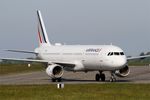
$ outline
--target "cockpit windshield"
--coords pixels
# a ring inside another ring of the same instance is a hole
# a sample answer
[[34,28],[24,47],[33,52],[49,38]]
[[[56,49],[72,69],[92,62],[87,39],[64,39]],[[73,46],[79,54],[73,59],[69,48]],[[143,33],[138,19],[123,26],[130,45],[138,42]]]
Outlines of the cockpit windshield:
[[107,56],[111,56],[115,55],[116,56],[121,56],[125,54],[122,52],[109,52]]

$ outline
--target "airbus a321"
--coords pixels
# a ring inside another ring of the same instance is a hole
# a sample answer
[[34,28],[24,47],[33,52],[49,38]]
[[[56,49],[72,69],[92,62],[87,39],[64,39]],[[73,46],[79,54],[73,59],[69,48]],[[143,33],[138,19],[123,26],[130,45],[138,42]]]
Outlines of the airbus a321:
[[65,69],[66,71],[81,72],[98,71],[98,72],[95,76],[95,80],[98,81],[105,81],[105,76],[104,71],[108,71],[112,73],[111,74],[110,81],[116,81],[115,75],[116,76],[121,77],[125,77],[129,75],[130,71],[127,62],[129,60],[142,58],[149,57],[150,55],[145,56],[133,57],[128,58],[124,53],[124,52],[120,47],[112,45],[62,45],[60,44],[52,45],[49,40],[45,27],[42,17],[41,13],[38,9],[37,13],[38,19],[38,27],[39,47],[38,47],[33,51],[26,51],[12,50],[8,50],[14,52],[28,53],[32,53],[36,55],[38,59],[27,59],[7,58],[0,58],[3,60],[12,60],[19,61],[32,62],[36,62],[45,63],[46,67],[46,72],[51,78],[53,82],[58,82],[62,81],[62,77]]

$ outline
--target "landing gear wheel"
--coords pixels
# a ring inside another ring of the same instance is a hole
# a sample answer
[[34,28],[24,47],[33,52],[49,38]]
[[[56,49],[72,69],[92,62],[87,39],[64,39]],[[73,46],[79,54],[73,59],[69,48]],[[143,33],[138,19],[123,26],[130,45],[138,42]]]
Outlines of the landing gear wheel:
[[116,74],[112,73],[111,74],[110,82],[115,82],[116,80],[115,75]]
[[62,80],[63,79],[59,78],[58,77],[57,82],[61,82]]
[[100,72],[100,74],[97,73],[95,76],[95,80],[98,81],[101,79],[101,81],[105,81],[105,74],[104,74]]
[[52,78],[52,82],[61,82],[62,79],[60,78]]
[[105,74],[100,74],[101,81],[105,81]]
[[50,79],[53,81],[51,82],[56,82],[56,79],[54,78]]
[[116,78],[110,78],[110,82],[115,82],[116,80]]
[[96,74],[95,76],[95,80],[98,81],[100,80],[100,74]]

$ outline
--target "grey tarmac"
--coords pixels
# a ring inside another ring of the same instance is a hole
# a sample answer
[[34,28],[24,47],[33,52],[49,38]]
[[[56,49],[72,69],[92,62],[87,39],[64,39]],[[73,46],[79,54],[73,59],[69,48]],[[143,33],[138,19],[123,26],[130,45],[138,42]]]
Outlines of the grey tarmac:
[[[55,84],[58,82],[51,82],[51,80],[49,76],[44,72],[46,71],[38,71],[36,72],[31,72],[18,74],[6,75],[0,76],[0,85],[20,85],[37,84]],[[109,81],[111,74],[108,72],[104,72],[106,76],[106,81],[104,82],[100,82],[102,81],[96,82],[95,79],[95,74],[99,72],[93,71],[95,72],[86,72],[88,73],[80,72],[67,72],[65,71],[63,76],[62,79],[62,83],[67,84],[81,84],[98,83],[96,84],[103,83],[109,83]],[[122,78],[120,78],[116,77],[117,80],[115,81],[118,83],[150,83],[150,66],[134,66],[130,67],[130,72],[129,76]]]

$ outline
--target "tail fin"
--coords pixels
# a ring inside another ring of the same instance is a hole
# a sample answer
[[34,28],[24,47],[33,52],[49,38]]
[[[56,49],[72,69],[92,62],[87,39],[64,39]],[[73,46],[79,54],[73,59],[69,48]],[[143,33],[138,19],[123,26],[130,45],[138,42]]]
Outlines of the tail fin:
[[40,44],[45,43],[51,45],[49,41],[48,37],[44,23],[43,19],[42,18],[41,12],[39,10],[37,11],[38,21],[38,35]]

